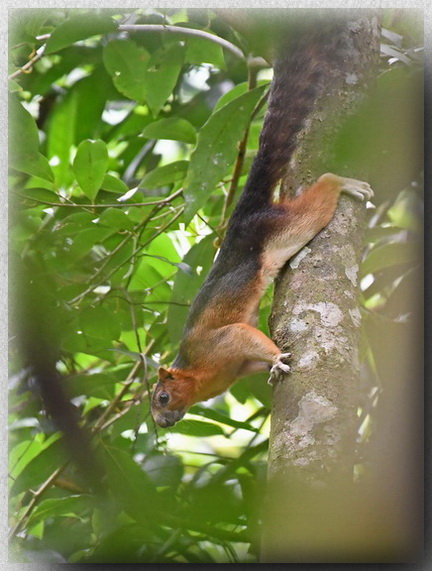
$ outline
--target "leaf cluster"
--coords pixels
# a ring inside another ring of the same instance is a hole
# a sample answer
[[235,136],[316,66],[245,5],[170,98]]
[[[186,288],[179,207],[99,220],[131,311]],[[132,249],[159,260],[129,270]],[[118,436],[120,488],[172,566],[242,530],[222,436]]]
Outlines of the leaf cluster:
[[[11,50],[10,141],[12,306],[15,340],[11,346],[10,457],[11,534],[15,556],[22,561],[117,562],[222,562],[254,560],[248,549],[257,536],[256,498],[260,497],[267,440],[261,428],[268,419],[270,390],[261,380],[246,382],[230,395],[195,407],[188,418],[168,431],[157,431],[148,409],[158,364],[173,361],[188,308],[212,263],[216,251],[213,240],[221,235],[227,193],[243,187],[246,168],[233,183],[230,177],[237,158],[237,146],[248,126],[252,131],[248,148],[248,162],[257,150],[257,132],[263,111],[251,118],[268,85],[268,80],[249,91],[246,63],[205,38],[157,33],[126,35],[117,28],[123,21],[144,24],[169,23],[214,32],[222,20],[211,13],[204,24],[200,14],[174,10],[170,15],[147,10],[133,12],[28,11],[15,25]],[[54,356],[56,373],[104,473],[96,491],[75,464],[73,450],[66,448],[55,418],[48,417],[28,362],[29,354],[47,349]],[[31,73],[17,74],[31,52],[43,47],[43,55],[32,64]],[[237,35],[225,25],[226,40],[233,41]],[[23,352],[22,338],[31,349]]]
[[[50,10],[22,10],[11,31],[10,64],[10,245],[12,306],[10,364],[10,501],[12,556],[22,562],[255,562],[257,557],[271,392],[261,376],[241,381],[228,394],[194,407],[186,419],[168,431],[157,431],[149,413],[149,402],[159,363],[170,363],[175,356],[188,308],[213,261],[232,205],[242,188],[257,148],[270,73],[265,69],[258,77],[245,63],[252,46],[244,25],[234,28],[213,11],[190,10]],[[411,254],[411,238],[418,233],[421,179],[409,175],[407,184],[386,191],[391,196],[371,223],[364,277],[373,276],[373,284],[364,288],[365,306],[370,317],[398,322],[410,311],[400,301],[404,285],[416,276]],[[94,490],[75,463],[73,450],[66,448],[55,420],[47,414],[27,358],[40,347],[47,347],[63,389],[103,471],[99,489]],[[132,24],[183,26],[228,41],[246,54],[243,60],[208,38],[153,32],[125,34],[118,26]],[[271,299],[268,294],[263,301],[259,327],[266,332]],[[257,45],[253,45],[254,55],[265,55]],[[357,140],[348,126],[346,138]]]

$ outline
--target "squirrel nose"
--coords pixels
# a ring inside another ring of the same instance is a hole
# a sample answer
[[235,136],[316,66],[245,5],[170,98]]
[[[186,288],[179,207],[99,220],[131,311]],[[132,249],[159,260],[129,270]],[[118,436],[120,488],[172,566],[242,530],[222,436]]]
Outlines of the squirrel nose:
[[173,426],[177,422],[183,417],[186,411],[184,410],[175,410],[171,411],[167,410],[162,412],[158,411],[154,416],[154,420],[160,427],[165,428]]

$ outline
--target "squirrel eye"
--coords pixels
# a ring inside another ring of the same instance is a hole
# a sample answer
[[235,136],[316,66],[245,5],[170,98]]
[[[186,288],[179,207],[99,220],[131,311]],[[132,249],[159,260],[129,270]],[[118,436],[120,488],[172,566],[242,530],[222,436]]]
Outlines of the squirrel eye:
[[165,392],[161,392],[158,398],[159,398],[160,405],[161,404],[166,404],[169,402],[170,398],[169,394]]

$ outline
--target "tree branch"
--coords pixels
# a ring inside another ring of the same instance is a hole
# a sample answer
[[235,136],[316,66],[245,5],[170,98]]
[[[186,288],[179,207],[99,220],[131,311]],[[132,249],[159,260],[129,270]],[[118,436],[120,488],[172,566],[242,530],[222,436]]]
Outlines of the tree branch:
[[44,53],[45,49],[45,44],[38,48],[38,49],[25,65],[18,69],[7,77],[9,80],[14,79],[23,73],[30,73],[32,67],[37,61],[41,59]]
[[132,32],[161,32],[201,38],[212,42],[231,52],[236,57],[244,61],[246,60],[245,56],[239,48],[230,42],[220,37],[201,30],[170,25],[156,25],[131,24],[127,25],[119,25],[119,31]]
[[[290,350],[293,354],[292,373],[274,388],[269,454],[269,486],[267,523],[263,540],[262,560],[268,562],[339,562],[346,554],[351,543],[356,548],[356,526],[349,528],[354,514],[353,469],[355,459],[360,360],[359,355],[361,315],[358,305],[358,273],[362,255],[365,220],[365,205],[343,195],[334,218],[297,256],[292,259],[276,284],[271,326],[273,338],[282,351]],[[363,16],[349,18],[340,38],[350,65],[349,71],[357,80],[355,86],[346,80],[347,71],[341,67],[333,70],[323,96],[308,119],[308,126],[299,139],[299,146],[286,177],[285,186],[292,191],[302,185],[307,186],[323,172],[337,169],[339,174],[357,178],[367,178],[367,165],[362,165],[363,172],[353,171],[346,158],[342,161],[332,154],[335,136],[348,117],[357,111],[375,75],[375,64],[379,50],[379,34],[376,19]],[[336,518],[329,510],[337,512]]]

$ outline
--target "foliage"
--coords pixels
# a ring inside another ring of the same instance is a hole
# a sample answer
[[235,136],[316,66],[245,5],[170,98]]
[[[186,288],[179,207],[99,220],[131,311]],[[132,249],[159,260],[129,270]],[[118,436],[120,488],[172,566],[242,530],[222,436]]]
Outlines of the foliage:
[[[270,73],[265,64],[257,79],[244,60],[210,39],[157,32],[126,34],[117,28],[121,23],[170,24],[206,31],[235,45],[247,55],[249,38],[240,34],[215,13],[197,10],[139,10],[129,13],[55,9],[16,12],[11,32],[10,135],[11,241],[13,339],[10,351],[10,510],[14,557],[20,561],[115,562],[255,562],[260,526],[259,503],[264,485],[270,390],[260,375],[237,384],[229,393],[194,407],[186,419],[168,430],[157,430],[149,413],[149,395],[159,362],[173,361],[187,310],[215,256],[215,239],[222,237],[232,198],[240,192],[256,149]],[[420,231],[421,180],[418,168],[403,184],[392,186],[371,222],[365,269],[364,304],[370,318],[402,323],[410,312],[410,304],[403,296],[404,286],[417,275],[412,240]],[[28,296],[43,321],[33,337],[42,336],[55,353],[58,378],[72,402],[80,423],[89,433],[105,472],[99,490],[93,491],[78,468],[66,458],[62,435],[45,412],[19,342],[24,320],[19,308]],[[388,30],[383,51],[383,76],[400,74],[400,85],[410,85],[415,51],[401,36]],[[260,327],[266,331],[271,296],[263,300]],[[34,53],[31,73],[21,73],[19,69]],[[360,424],[373,413],[366,398]],[[385,86],[377,110],[393,88]],[[374,371],[364,393],[377,383]],[[237,146],[247,143],[244,161]],[[31,298],[35,284],[40,295]]]

